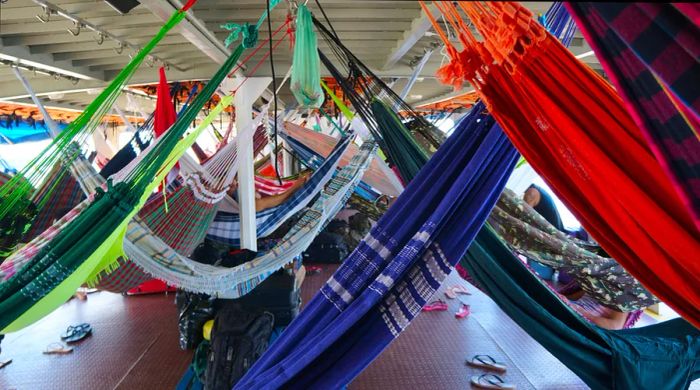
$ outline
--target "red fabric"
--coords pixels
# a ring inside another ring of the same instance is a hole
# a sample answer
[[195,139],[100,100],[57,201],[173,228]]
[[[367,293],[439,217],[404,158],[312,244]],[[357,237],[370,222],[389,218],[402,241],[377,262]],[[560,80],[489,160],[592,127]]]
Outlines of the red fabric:
[[[170,93],[170,89],[165,74],[165,70],[162,66],[159,70],[159,83],[157,87],[157,97],[154,118],[154,131],[156,138],[158,138],[173,125],[177,118],[177,116],[173,102]],[[166,183],[170,183],[177,178],[179,171],[179,163],[176,163],[173,169],[167,174]],[[162,184],[158,189],[162,191]]]
[[262,176],[274,177],[276,174],[274,168],[271,164],[267,164],[265,167],[259,170],[259,174],[264,175]]
[[[475,85],[493,115],[517,148],[604,249],[651,291],[694,325],[700,327],[700,235],[682,202],[619,97],[606,81],[577,59],[553,37],[534,22],[524,22],[528,11],[516,3],[477,3],[460,3],[487,41],[486,45],[466,39],[466,50],[453,58],[452,69],[461,69],[461,77]],[[504,24],[503,20],[518,21],[518,28]],[[501,63],[495,65],[492,59],[500,57]]]
[[159,83],[157,87],[157,98],[154,119],[154,131],[157,138],[159,138],[165,131],[169,129],[175,121],[177,116],[172,100],[168,84],[165,73],[165,70],[162,66],[159,70]]
[[198,0],[190,0],[182,7],[181,11],[184,12],[188,11],[196,2]]
[[127,295],[138,295],[158,293],[169,292],[174,292],[178,290],[175,287],[169,286],[164,282],[160,280],[156,279],[152,279],[143,283],[136,287],[127,291]]

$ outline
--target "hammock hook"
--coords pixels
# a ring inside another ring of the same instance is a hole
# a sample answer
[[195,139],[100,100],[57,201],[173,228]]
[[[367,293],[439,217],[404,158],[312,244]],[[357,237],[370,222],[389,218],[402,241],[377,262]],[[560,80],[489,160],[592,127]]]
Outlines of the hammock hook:
[[46,23],[50,21],[50,17],[52,13],[52,11],[46,6],[42,6],[43,11],[43,15],[36,15],[36,18],[42,22],[42,23]]
[[79,35],[83,26],[82,23],[76,22],[74,22],[75,27],[73,28],[68,28],[67,30],[71,35],[75,37]]
[[123,42],[119,41],[117,43],[117,47],[114,49],[117,54],[121,55],[123,51],[124,47],[124,46]]
[[102,45],[103,44],[105,39],[105,35],[101,32],[100,31],[95,39],[95,40],[98,45]]

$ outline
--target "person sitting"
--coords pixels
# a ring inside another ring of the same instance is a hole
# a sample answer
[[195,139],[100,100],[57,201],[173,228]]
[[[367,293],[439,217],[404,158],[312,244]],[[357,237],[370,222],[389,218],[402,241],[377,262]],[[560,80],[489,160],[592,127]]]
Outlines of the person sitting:
[[[307,173],[299,177],[295,183],[285,191],[277,195],[263,196],[257,191],[255,191],[255,208],[256,212],[264,210],[278,206],[283,203],[288,199],[307,182],[311,175]],[[237,181],[234,180],[227,193],[231,197],[235,198],[238,185]]]
[[536,185],[533,183],[526,190],[523,197],[524,201],[532,207],[550,223],[559,230],[563,232],[567,232],[564,227],[559,213],[552,197],[548,192],[541,187]]

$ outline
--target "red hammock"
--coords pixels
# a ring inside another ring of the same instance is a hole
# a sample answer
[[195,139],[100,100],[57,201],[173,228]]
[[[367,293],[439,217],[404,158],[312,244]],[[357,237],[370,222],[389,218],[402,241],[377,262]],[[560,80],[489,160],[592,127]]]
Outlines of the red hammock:
[[[563,201],[569,206],[585,228],[610,254],[653,293],[694,324],[700,326],[700,263],[700,235],[684,205],[615,91],[597,74],[577,59],[532,18],[531,12],[516,2],[457,2],[486,40],[477,42],[453,2],[435,2],[436,6],[456,30],[465,49],[461,53],[449,42],[437,21],[430,15],[434,26],[445,40],[452,61],[438,71],[443,81],[455,85],[467,81],[473,84],[492,113],[516,147]],[[421,1],[424,11],[430,12]]]

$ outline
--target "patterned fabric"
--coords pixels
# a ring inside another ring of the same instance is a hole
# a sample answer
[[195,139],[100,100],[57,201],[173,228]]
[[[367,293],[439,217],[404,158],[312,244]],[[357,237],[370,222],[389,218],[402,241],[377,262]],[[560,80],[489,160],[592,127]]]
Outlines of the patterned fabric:
[[[563,300],[568,306],[573,308],[578,311],[584,311],[594,316],[603,317],[606,315],[607,308],[599,303],[599,301],[586,294],[585,293],[582,297],[574,301],[569,300],[564,297]],[[640,319],[643,310],[635,310],[627,313],[627,317],[621,329],[628,329],[634,326],[636,322]]]
[[[340,158],[350,144],[350,139],[346,137],[339,141],[331,154],[300,189],[295,192],[291,197],[282,204],[273,208],[263,210],[256,213],[257,237],[264,237],[270,234],[291,216],[300,210],[319,193],[335,172],[335,168]],[[238,246],[240,241],[240,215],[223,212],[218,212],[207,233],[207,238],[234,246]]]
[[255,176],[255,187],[257,192],[264,196],[277,195],[283,193],[295,184],[295,180],[282,180],[281,186],[276,179],[270,179],[258,176]]
[[[288,144],[294,152],[297,158],[301,160],[302,165],[315,170],[323,163],[324,159],[322,155],[311,149],[298,140],[282,131],[280,135]],[[355,189],[355,193],[367,200],[374,200],[382,194],[382,193],[375,189],[363,179]],[[351,145],[349,148],[351,149],[350,154],[354,154],[352,150],[355,145]],[[341,158],[341,167],[344,165]],[[378,160],[373,159],[373,163]]]
[[132,289],[153,278],[152,276],[146,273],[129,259],[119,258],[113,268],[104,272],[99,276],[99,280],[91,285],[99,290],[115,293],[123,293]]
[[[302,127],[289,122],[285,122],[283,130],[279,133],[286,141],[293,139],[298,144],[322,158],[326,158],[330,153],[337,142],[336,138],[317,132]],[[374,158],[370,167],[363,178],[363,182],[367,184],[367,188],[375,188],[375,193],[384,194],[394,197],[399,195],[402,191],[403,187],[396,176],[382,159]],[[348,153],[340,159],[339,167],[342,167],[347,164],[358,151],[357,145],[350,145]],[[363,122],[358,117],[355,121]],[[356,128],[355,132],[362,136]]]
[[92,196],[80,203],[52,225],[46,229],[38,236],[15,252],[0,265],[0,281],[5,281],[11,277],[26,264],[49,242],[70,222],[73,220],[91,203]]
[[480,119],[475,111],[459,124],[459,128],[441,147],[362,242],[350,255],[284,333],[256,363],[236,385],[234,389],[313,388],[324,389],[339,388],[348,383],[382,351],[410,322],[435,292],[483,224],[517,160],[517,153],[494,121]]
[[72,176],[68,169],[64,168],[63,163],[58,163],[54,167],[51,173],[38,192],[34,199],[36,204],[39,204],[38,211],[31,228],[24,238],[24,242],[30,241],[53,224],[58,219],[73,208],[84,199],[84,195],[79,184]]
[[542,216],[509,189],[505,189],[489,218],[489,223],[508,244],[511,248],[527,257],[545,265],[571,273],[585,292],[603,305],[619,311],[628,312],[650,306],[659,301],[613,259],[602,257],[595,253],[595,246],[579,240],[571,238],[546,221]]
[[162,280],[186,290],[214,295],[223,298],[237,298],[249,292],[278,269],[291,262],[308,247],[327,222],[340,210],[366,170],[376,150],[376,144],[372,142],[365,142],[349,164],[344,167],[330,182],[321,193],[319,199],[309,208],[304,210],[301,217],[280,242],[267,252],[244,264],[231,268],[217,267],[199,263],[180,255],[151,232],[146,224],[139,220],[134,220],[129,226],[125,243],[125,249],[131,261],[147,272]]
[[613,81],[637,125],[643,130],[651,149],[672,180],[677,190],[694,216],[696,226],[700,228],[700,126],[699,119],[700,110],[700,26],[688,19],[670,3],[566,3],[604,67],[606,72]]

